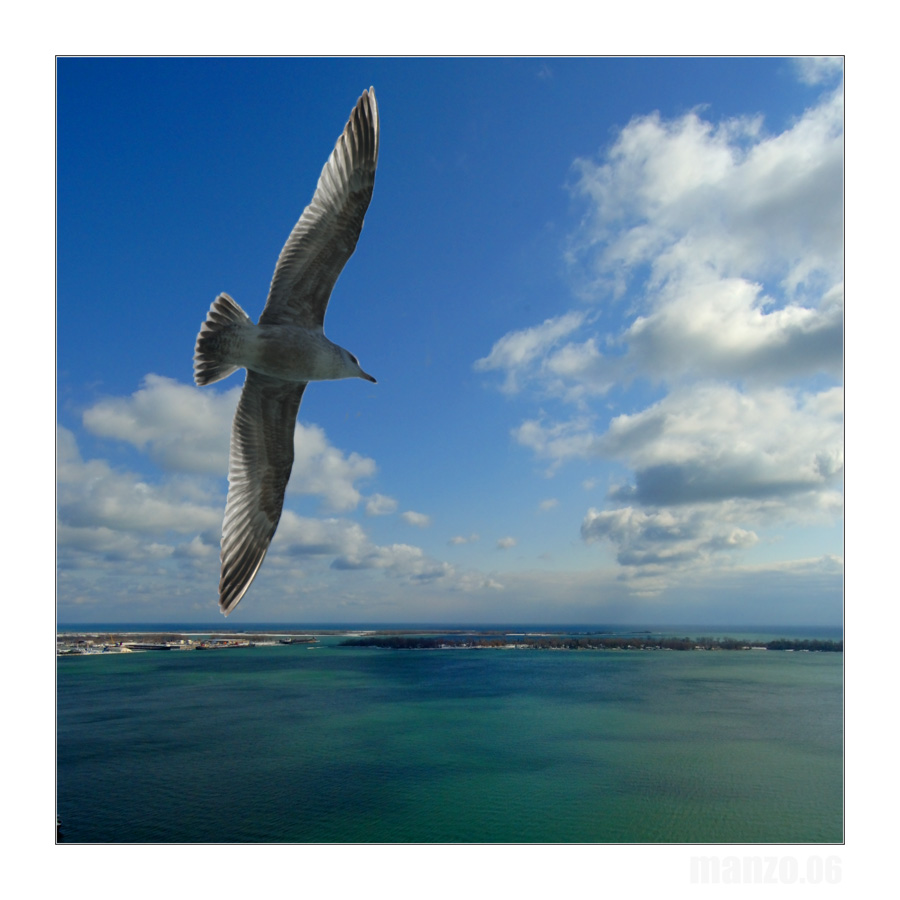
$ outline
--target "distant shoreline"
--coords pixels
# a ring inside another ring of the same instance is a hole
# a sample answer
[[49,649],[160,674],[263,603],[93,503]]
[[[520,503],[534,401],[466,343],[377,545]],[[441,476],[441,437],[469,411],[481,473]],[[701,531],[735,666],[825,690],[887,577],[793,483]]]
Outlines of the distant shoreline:
[[[231,649],[300,644],[310,645],[318,642],[317,634],[302,631],[254,632],[175,632],[83,631],[83,632],[57,632],[57,656],[114,653]],[[363,632],[337,632],[358,635]]]
[[341,646],[372,647],[387,649],[486,649],[582,650],[705,651],[775,650],[793,652],[843,652],[843,641],[812,639],[776,639],[769,641],[756,641],[727,637],[719,638],[608,636],[587,637],[508,635],[504,638],[491,637],[459,638],[373,635],[344,639]]
[[605,651],[637,650],[646,651],[716,651],[763,650],[793,652],[843,652],[843,640],[781,638],[765,641],[723,637],[662,637],[650,632],[630,632],[624,635],[606,632],[572,635],[554,634],[546,632],[505,632],[501,630],[418,630],[396,629],[374,630],[350,629],[307,630],[294,629],[277,631],[251,630],[240,632],[163,632],[97,631],[61,632],[57,634],[57,655],[94,655],[102,653],[115,653],[230,649],[300,645],[312,650],[322,637],[344,637],[338,647],[398,650],[471,650],[475,649]]

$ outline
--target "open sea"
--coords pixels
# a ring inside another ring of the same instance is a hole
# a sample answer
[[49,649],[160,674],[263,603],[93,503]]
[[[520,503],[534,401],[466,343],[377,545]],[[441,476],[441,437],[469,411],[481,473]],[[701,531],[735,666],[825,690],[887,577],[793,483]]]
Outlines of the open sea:
[[[63,842],[394,842],[840,843],[843,839],[843,653],[726,651],[393,650],[339,647],[339,636],[325,636],[315,644],[193,652],[154,652],[59,657],[57,661],[57,802]],[[841,638],[840,633],[781,631],[764,635]],[[713,631],[673,631],[695,637]]]

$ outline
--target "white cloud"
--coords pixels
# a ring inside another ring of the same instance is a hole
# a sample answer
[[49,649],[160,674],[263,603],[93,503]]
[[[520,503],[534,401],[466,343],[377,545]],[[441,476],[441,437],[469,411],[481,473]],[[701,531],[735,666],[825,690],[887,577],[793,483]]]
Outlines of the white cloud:
[[189,542],[182,544],[175,548],[174,555],[180,557],[195,560],[201,560],[205,561],[219,557],[219,547],[206,543],[200,535],[197,535]]
[[628,294],[630,319],[621,329],[598,332],[596,319],[579,310],[503,336],[475,368],[504,372],[506,392],[532,382],[539,392],[579,403],[643,374],[669,383],[684,378],[724,378],[766,381],[823,374],[839,378],[842,365],[843,286],[843,92],[838,88],[780,133],[769,134],[760,118],[734,118],[714,124],[695,111],[668,122],[657,114],[636,118],[626,126],[600,160],[579,159],[574,165],[573,194],[588,205],[588,214],[573,237],[569,259],[584,272],[583,297],[615,309],[614,299]]
[[[237,387],[223,393],[207,388],[201,389],[150,373],[145,379],[142,387],[129,397],[117,397],[101,400],[83,413],[84,426],[95,435],[123,441],[145,451],[164,471],[227,476],[231,424],[241,388]],[[297,421],[294,442],[295,458],[287,493],[316,495],[333,511],[345,511],[355,508],[362,498],[355,482],[371,477],[377,471],[374,460],[353,452],[346,454],[332,446],[320,426]]]
[[115,469],[105,460],[81,458],[74,435],[62,426],[57,428],[57,530],[58,590],[61,603],[97,600],[97,580],[101,572],[116,587],[104,589],[124,596],[139,598],[159,590],[159,579],[169,579],[175,571],[193,571],[206,558],[214,565],[218,554],[218,538],[222,520],[223,498],[194,480],[183,476],[167,477],[153,484],[132,472]]
[[123,441],[145,452],[164,470],[189,473],[220,474],[227,471],[231,424],[241,388],[237,387],[221,393],[214,390],[204,390],[150,373],[144,380],[142,387],[128,397],[110,397],[99,401],[83,413],[83,425],[94,435]]
[[707,269],[722,277],[743,277],[776,281],[792,297],[803,284],[812,291],[840,280],[842,271],[843,95],[839,89],[806,113],[784,132],[773,135],[764,132],[761,119],[730,119],[714,125],[693,112],[668,122],[656,114],[635,119],[623,130],[603,161],[578,160],[574,193],[590,202],[591,215],[576,241],[576,253],[587,253],[597,275],[605,278],[628,277],[637,266],[648,265],[650,288],[672,277],[688,277]]
[[709,510],[701,507],[682,510],[661,510],[648,512],[630,507],[605,511],[589,510],[582,525],[582,536],[588,543],[606,538],[618,547],[617,558],[620,565],[641,567],[646,575],[648,571],[652,573],[662,566],[678,566],[692,564],[713,554],[752,547],[759,540],[755,532],[732,525],[709,515]]
[[843,58],[838,56],[806,56],[795,58],[794,62],[802,82],[812,85],[825,83],[841,77],[843,73]]
[[517,543],[517,539],[510,536],[509,536],[498,539],[496,545],[498,549],[505,550],[514,547]]
[[745,393],[723,383],[706,382],[679,388],[641,412],[615,417],[604,434],[595,433],[586,419],[551,426],[530,420],[516,431],[517,439],[557,467],[568,459],[619,460],[635,473],[633,480],[610,489],[609,499],[652,510],[706,504],[704,515],[715,516],[718,502],[743,501],[739,513],[733,510],[729,515],[754,521],[828,522],[840,515],[843,472],[843,390],[838,386],[814,394],[782,388],[763,388]]
[[540,502],[539,506],[539,510],[543,512],[549,511],[559,506],[559,500],[555,498],[549,498]]
[[287,493],[308,494],[321,497],[328,508],[337,511],[351,510],[357,506],[361,498],[356,482],[373,476],[376,471],[375,461],[354,452],[345,454],[330,444],[323,429],[316,425],[308,425],[298,422],[294,433],[295,459],[290,481],[287,488]]
[[454,546],[464,545],[470,543],[480,541],[480,536],[476,533],[472,533],[470,536],[464,536],[460,535],[451,537],[448,543]]
[[387,546],[370,546],[357,552],[344,555],[334,560],[332,566],[337,569],[379,569],[397,577],[423,582],[452,578],[455,572],[450,564],[429,558],[421,548],[405,544],[394,544]]
[[[843,90],[839,84],[779,133],[768,132],[760,115],[712,121],[696,110],[669,121],[654,113],[631,120],[599,159],[575,161],[572,192],[588,209],[571,242],[569,260],[581,281],[580,299],[603,304],[603,317],[579,310],[503,336],[476,366],[505,373],[505,391],[531,386],[543,407],[511,431],[516,441],[550,464],[550,475],[569,460],[626,466],[631,475],[617,473],[604,509],[591,508],[581,526],[585,542],[609,541],[626,576],[647,596],[664,591],[674,573],[719,568],[760,542],[759,531],[779,525],[831,524],[841,513],[843,465],[843,182]],[[840,76],[839,60],[802,62],[809,83]],[[585,486],[614,481],[609,467],[604,478],[583,479]],[[553,397],[562,402],[562,414],[549,405]]]
[[634,487],[620,489],[616,494],[650,506],[742,498],[760,500],[777,499],[797,505],[803,495],[826,493],[840,485],[843,472],[843,389],[835,387],[817,394],[799,393],[780,388],[744,393],[724,384],[706,383],[677,390],[641,413],[619,416],[610,423],[608,432],[593,445],[594,452],[624,460],[636,473]]
[[591,508],[582,524],[582,537],[589,543],[605,538],[616,547],[616,559],[624,567],[639,567],[642,577],[659,575],[661,571],[710,564],[714,558],[746,550],[758,542],[758,527],[830,523],[842,513],[843,444],[842,439],[842,390],[836,387],[817,394],[793,393],[784,389],[768,389],[745,395],[723,384],[706,384],[690,389],[680,389],[642,412],[614,419],[607,433],[596,440],[595,452],[622,459],[635,472],[633,482],[610,490],[609,499],[628,505],[603,511]]
[[777,502],[796,510],[815,508],[832,514],[840,510],[839,491],[843,474],[843,390],[838,386],[815,394],[773,387],[744,392],[723,383],[708,382],[679,388],[641,412],[615,417],[603,435],[596,432],[585,418],[550,425],[530,419],[513,432],[518,442],[531,448],[538,457],[552,460],[551,471],[569,459],[619,460],[635,471],[634,483],[611,490],[611,498],[652,506],[742,498]]
[[397,505],[397,501],[390,497],[376,493],[367,498],[365,509],[368,516],[379,516],[391,514],[396,511]]
[[506,379],[503,389],[508,392],[515,392],[519,387],[517,377],[525,367],[555,345],[564,337],[576,330],[584,322],[585,314],[578,312],[571,312],[562,316],[546,320],[541,325],[509,333],[495,343],[488,356],[476,361],[475,369],[479,371],[502,370],[506,372]]
[[543,362],[541,373],[546,380],[548,392],[559,395],[570,401],[577,401],[586,395],[607,393],[614,384],[619,370],[616,358],[605,357],[598,348],[596,335],[582,342],[570,342],[548,354]]
[[[104,570],[114,577],[122,562],[130,563],[124,580],[117,580],[117,590],[126,590],[135,602],[151,602],[153,597],[208,596],[214,607],[224,495],[219,491],[204,488],[202,479],[183,475],[165,475],[154,485],[131,472],[114,470],[104,459],[83,460],[72,432],[58,427],[58,541],[60,602],[64,606],[89,600],[97,585],[91,573]],[[373,570],[417,584],[441,581],[447,588],[471,590],[487,582],[471,572],[459,576],[450,564],[429,557],[421,548],[406,544],[380,546],[372,542],[359,523],[343,518],[314,518],[301,516],[285,508],[258,583],[276,599],[295,597],[312,578],[319,585],[328,569]],[[408,520],[421,527],[429,522],[425,515],[410,512]],[[376,504],[383,510],[389,498],[381,497]]]
[[419,528],[425,528],[431,525],[431,518],[425,514],[413,511],[406,511],[401,514],[401,518],[409,524]]
[[70,530],[60,533],[61,546],[74,537],[73,532],[94,529],[98,535],[123,533],[154,534],[172,531],[181,534],[219,528],[222,520],[222,510],[215,504],[218,498],[206,495],[193,483],[185,479],[174,478],[157,485],[147,483],[131,472],[116,471],[104,460],[82,460],[73,435],[66,428],[58,427],[57,462],[57,504],[59,521]]
[[521,444],[532,449],[537,457],[553,460],[552,472],[563,461],[574,458],[589,458],[596,455],[598,437],[592,430],[592,421],[584,416],[565,422],[547,425],[537,420],[527,420],[513,431],[514,438]]
[[342,555],[356,555],[369,546],[369,542],[362,528],[355,522],[334,518],[320,519],[299,516],[290,510],[284,510],[270,552],[274,555],[297,557],[334,557]]
[[119,562],[146,563],[166,559],[174,554],[174,547],[170,544],[165,544],[101,525],[80,525],[74,526],[61,521],[57,527],[57,545],[59,557],[59,566],[62,571],[79,567],[86,562],[93,568],[106,568],[107,564]]
[[693,281],[672,283],[661,293],[659,306],[649,315],[638,317],[624,334],[634,366],[655,378],[671,382],[685,376],[734,378],[770,382],[820,372],[841,375],[843,340],[843,284],[835,284],[822,298],[818,308],[795,304],[773,309],[771,300],[762,291],[761,286],[739,278],[730,279],[697,277]]

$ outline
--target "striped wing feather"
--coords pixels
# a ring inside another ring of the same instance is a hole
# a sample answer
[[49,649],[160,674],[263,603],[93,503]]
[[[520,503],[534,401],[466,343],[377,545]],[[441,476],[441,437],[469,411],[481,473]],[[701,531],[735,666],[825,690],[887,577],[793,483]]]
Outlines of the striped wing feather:
[[305,383],[289,382],[249,370],[233,422],[230,451],[228,496],[223,527],[219,597],[220,607],[226,616],[236,606],[249,587],[265,556],[281,515],[286,487],[290,476],[294,453],[294,430]]
[[379,135],[378,112],[373,88],[369,88],[359,99],[346,126],[320,176],[314,196],[296,224],[279,256],[260,324],[286,324],[311,328],[321,328],[332,289],[346,262],[354,252],[373,190],[378,153]]

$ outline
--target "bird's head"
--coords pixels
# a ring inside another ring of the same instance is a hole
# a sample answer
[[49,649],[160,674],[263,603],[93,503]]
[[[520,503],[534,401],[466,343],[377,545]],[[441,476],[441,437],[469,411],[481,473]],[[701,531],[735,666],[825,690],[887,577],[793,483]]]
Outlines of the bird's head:
[[342,348],[342,355],[346,377],[358,377],[373,383],[377,383],[376,379],[364,371],[361,367],[358,360],[355,355],[347,351]]

